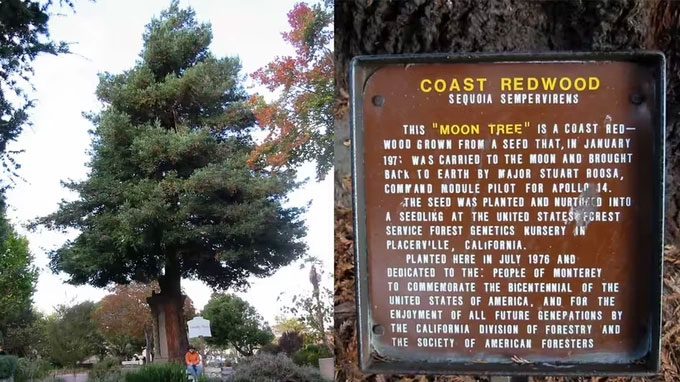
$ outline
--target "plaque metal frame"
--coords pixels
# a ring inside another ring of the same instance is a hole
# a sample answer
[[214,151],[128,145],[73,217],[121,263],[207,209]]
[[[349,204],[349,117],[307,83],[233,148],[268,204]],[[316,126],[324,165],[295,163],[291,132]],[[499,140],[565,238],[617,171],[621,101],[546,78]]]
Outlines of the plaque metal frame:
[[[355,241],[357,320],[359,345],[359,365],[363,371],[371,373],[431,374],[463,374],[517,376],[631,376],[654,375],[660,370],[660,346],[663,263],[665,179],[666,78],[665,71],[665,58],[662,53],[649,51],[633,51],[629,52],[565,52],[486,54],[426,54],[359,56],[353,58],[350,67],[350,123]],[[381,356],[372,349],[373,326],[370,313],[368,254],[367,250],[363,126],[364,86],[374,72],[387,65],[432,64],[475,63],[575,63],[594,62],[628,62],[640,65],[653,72],[657,110],[651,110],[654,139],[652,165],[655,180],[650,190],[653,195],[654,207],[652,213],[656,235],[650,260],[655,274],[651,278],[654,282],[647,296],[652,302],[648,316],[650,321],[649,348],[647,355],[632,363],[570,363],[568,359],[558,363],[485,363],[463,362],[452,359],[448,362],[415,360],[391,360]]]

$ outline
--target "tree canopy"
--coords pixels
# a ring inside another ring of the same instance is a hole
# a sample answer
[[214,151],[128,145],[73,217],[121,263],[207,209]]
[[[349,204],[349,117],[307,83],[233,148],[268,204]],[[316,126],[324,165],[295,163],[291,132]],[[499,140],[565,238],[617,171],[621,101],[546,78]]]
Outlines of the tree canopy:
[[21,322],[17,322],[6,328],[2,341],[2,347],[7,353],[21,357],[26,357],[33,358],[37,356],[44,357],[49,356],[48,346],[46,338],[46,328],[48,319],[37,312],[33,312],[23,316]]
[[197,278],[218,289],[246,285],[248,275],[265,276],[300,256],[304,252],[302,209],[282,207],[287,193],[296,186],[293,172],[251,168],[246,164],[255,146],[250,134],[255,119],[246,104],[247,96],[240,82],[240,62],[234,57],[217,58],[208,50],[212,37],[210,25],[196,21],[193,9],[179,9],[177,1],[147,25],[143,38],[144,47],[134,67],[120,74],[102,73],[96,95],[106,108],[99,114],[89,116],[94,125],[89,178],[82,182],[69,182],[64,185],[80,195],[74,202],[62,202],[57,212],[35,221],[53,229],[76,228],[81,234],[50,253],[52,269],[70,274],[70,283],[103,286],[112,283],[161,281],[161,292],[170,278],[178,287],[180,278]]
[[310,330],[309,326],[304,322],[297,318],[280,315],[275,317],[275,323],[273,327],[274,334],[281,335],[286,332],[294,332],[306,335]]
[[103,352],[102,339],[92,318],[96,305],[92,302],[85,302],[72,306],[58,306],[55,315],[49,318],[46,327],[47,344],[49,351],[49,356],[53,362],[63,366],[74,366],[89,356],[98,355]]
[[291,56],[279,57],[252,75],[256,81],[265,86],[271,91],[279,91],[279,97],[271,102],[265,101],[264,97],[257,95],[251,98],[259,126],[268,131],[267,139],[253,152],[250,163],[280,167],[299,164],[308,161],[315,161],[317,168],[317,178],[322,179],[332,168],[333,154],[333,107],[334,103],[333,62],[331,44],[333,40],[332,24],[333,18],[332,2],[328,1],[310,6],[304,3],[298,3],[288,14],[290,30],[281,34],[284,40],[295,48],[295,54]]
[[262,318],[250,304],[237,296],[224,294],[220,295],[214,295],[204,308],[203,315],[210,323],[212,337],[208,339],[209,343],[225,347],[232,346],[241,354],[247,356],[253,355],[255,350],[264,345],[270,343],[274,338],[271,329],[264,323]]

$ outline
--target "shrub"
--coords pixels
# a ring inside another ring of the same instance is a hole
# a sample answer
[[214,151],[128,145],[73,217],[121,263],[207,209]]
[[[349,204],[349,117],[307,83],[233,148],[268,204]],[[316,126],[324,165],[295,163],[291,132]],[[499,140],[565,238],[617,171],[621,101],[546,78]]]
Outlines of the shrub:
[[188,380],[185,367],[181,365],[172,363],[167,364],[149,365],[143,367],[138,371],[125,374],[125,382],[187,382]]
[[317,369],[312,368],[298,366],[289,358],[281,353],[274,355],[266,353],[259,353],[254,356],[243,360],[235,367],[234,382],[264,382],[277,381],[286,382],[290,381],[301,382],[324,382]]
[[303,345],[303,336],[299,333],[290,331],[292,332],[284,332],[278,340],[278,344],[281,350],[289,356],[301,349]]
[[122,381],[123,379],[120,360],[114,357],[107,357],[94,365],[92,369],[88,374],[88,381],[93,382],[115,382]]
[[273,343],[269,343],[269,344],[264,345],[259,349],[258,353],[278,354],[282,351],[279,345]]
[[319,363],[318,362],[319,358],[331,357],[332,355],[328,349],[324,346],[312,345],[308,345],[303,349],[293,354],[292,358],[295,363],[302,366],[305,365],[314,367],[318,367]]
[[14,376],[17,368],[18,359],[14,356],[9,356],[5,355],[0,357],[0,379],[10,378]]
[[37,359],[19,358],[17,364],[17,368],[15,376],[15,382],[27,382],[35,380],[41,380],[49,374],[53,367],[47,360],[41,359]]

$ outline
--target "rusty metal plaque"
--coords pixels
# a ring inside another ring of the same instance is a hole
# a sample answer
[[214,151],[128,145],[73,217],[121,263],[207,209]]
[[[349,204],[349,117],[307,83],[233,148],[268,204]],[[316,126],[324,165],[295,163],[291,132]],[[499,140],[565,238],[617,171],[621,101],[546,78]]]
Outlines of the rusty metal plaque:
[[655,373],[659,367],[659,349],[663,231],[664,137],[664,57],[656,52],[635,53],[477,56],[389,56],[356,58],[352,65],[352,132],[360,353],[361,369],[372,372],[505,374],[510,375],[634,375]]

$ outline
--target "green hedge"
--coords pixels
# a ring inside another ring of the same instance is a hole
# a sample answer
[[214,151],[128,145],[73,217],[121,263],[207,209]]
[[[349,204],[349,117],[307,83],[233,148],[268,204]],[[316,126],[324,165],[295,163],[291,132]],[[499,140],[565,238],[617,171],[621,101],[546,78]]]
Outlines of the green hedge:
[[14,356],[2,355],[0,357],[0,379],[10,378],[14,376],[16,371],[18,362],[18,358]]

